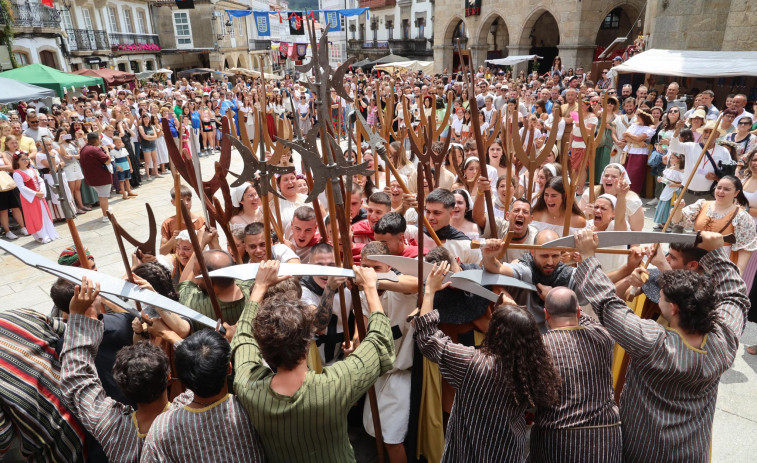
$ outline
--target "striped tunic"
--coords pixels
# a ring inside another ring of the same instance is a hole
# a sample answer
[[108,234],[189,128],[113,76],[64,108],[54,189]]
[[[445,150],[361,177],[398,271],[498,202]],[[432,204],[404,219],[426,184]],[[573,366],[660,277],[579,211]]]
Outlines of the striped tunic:
[[534,463],[560,462],[565,463],[622,462],[622,441],[619,412],[614,400],[611,363],[615,343],[605,329],[598,322],[583,314],[579,320],[579,326],[551,329],[543,335],[544,342],[562,379],[559,405],[553,408],[538,408],[531,436],[529,460]]
[[620,403],[625,461],[629,463],[657,461],[688,463],[709,461],[711,433],[719,379],[733,362],[744,327],[749,304],[744,284],[737,269],[722,248],[708,253],[700,260],[700,264],[713,280],[719,318],[713,331],[707,333],[701,346],[690,346],[677,331],[663,327],[653,320],[642,320],[616,295],[614,286],[602,271],[596,258],[585,259],[578,267],[577,278],[580,289],[591,304],[610,334],[627,352],[631,358]]
[[473,348],[454,343],[438,329],[439,314],[436,310],[416,319],[416,341],[424,357],[438,364],[442,376],[457,391],[447,427],[445,446],[442,461],[455,463],[466,462],[523,462],[526,436],[525,404],[516,404],[512,399],[512,391],[505,388],[499,378],[503,377],[504,371],[492,357]]
[[65,401],[72,411],[81,421],[83,425],[101,445],[110,462],[115,463],[139,462],[144,435],[139,434],[132,407],[121,403],[107,396],[97,375],[94,365],[94,359],[103,336],[103,322],[82,315],[71,314],[61,353],[61,390]]
[[[209,297],[207,293],[200,288],[197,284],[191,281],[180,282],[177,291],[181,303],[194,310],[214,320],[217,318]],[[246,281],[236,280],[235,282],[242,292],[243,297],[237,301],[227,302],[219,300],[219,307],[223,317],[223,321],[230,325],[236,324],[245,307],[250,304],[249,296],[254,280]],[[193,332],[205,327],[195,322],[191,322]]]
[[14,439],[19,439],[21,452],[29,462],[60,463],[83,462],[84,429],[64,403],[60,387],[60,362],[54,350],[60,336],[66,330],[62,319],[50,318],[31,310],[22,309],[0,312],[0,461]]
[[172,409],[160,415],[153,423],[145,441],[141,463],[174,462],[178,463],[203,462],[212,461],[217,463],[256,462],[264,461],[263,450],[257,434],[252,427],[247,413],[235,397],[228,393],[226,397],[206,407],[197,409],[186,406]]
[[235,372],[234,389],[239,400],[248,412],[251,420],[261,439],[268,461],[289,463],[321,461],[333,463],[355,462],[354,452],[350,444],[347,431],[347,412],[381,375],[391,369],[394,361],[394,343],[388,317],[380,312],[373,313],[369,320],[367,334],[357,349],[344,360],[323,368],[321,375],[308,370],[304,383],[293,396],[280,395],[271,389],[271,383],[274,373],[263,363],[259,348],[252,334],[252,325],[258,310],[258,303],[252,303],[242,314],[232,344]]

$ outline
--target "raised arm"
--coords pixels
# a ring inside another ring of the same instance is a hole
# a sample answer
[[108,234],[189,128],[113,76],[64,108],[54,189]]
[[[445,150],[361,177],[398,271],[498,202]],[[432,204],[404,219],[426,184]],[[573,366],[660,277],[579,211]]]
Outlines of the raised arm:
[[717,302],[717,310],[719,317],[719,323],[727,329],[735,338],[736,344],[744,331],[746,316],[750,306],[745,284],[739,273],[738,269],[734,263],[730,261],[723,245],[722,235],[711,232],[701,232],[702,242],[699,246],[709,251],[700,261],[700,264],[715,284],[713,285]]
[[260,379],[270,371],[262,362],[262,355],[253,334],[253,324],[259,308],[267,289],[283,279],[278,276],[279,261],[265,261],[261,263],[258,272],[250,297],[252,303],[246,305],[237,323],[236,331],[231,343],[232,355],[235,370],[234,389],[237,396],[244,397],[244,390],[248,387],[250,382]]
[[516,276],[515,275],[510,265],[500,262],[497,258],[497,254],[501,251],[504,246],[504,241],[497,239],[488,239],[481,249],[483,256],[482,265],[486,271],[493,273],[497,273],[512,277]]
[[351,403],[367,392],[380,376],[391,369],[395,360],[394,343],[389,319],[384,312],[377,290],[377,277],[374,269],[353,266],[356,276],[355,282],[363,291],[370,314],[366,335],[355,350],[343,362],[338,362],[333,366],[324,368],[323,374],[349,378],[349,392],[346,400]]
[[574,276],[576,283],[577,292],[584,296],[591,304],[600,321],[615,340],[619,344],[633,357],[646,355],[664,334],[665,329],[654,320],[643,320],[634,313],[622,299],[617,296],[615,287],[603,270],[599,262],[594,255],[598,242],[596,234],[590,230],[582,230],[575,233],[577,251],[585,258],[579,263]]
[[450,266],[446,262],[435,266],[427,279],[423,303],[419,317],[415,320],[416,336],[416,341],[419,348],[424,357],[438,364],[442,375],[450,384],[453,388],[457,389],[461,386],[475,352],[474,347],[468,347],[453,343],[450,338],[438,329],[439,315],[438,311],[433,310],[433,303],[436,292],[449,285],[449,283],[441,284]]
[[94,361],[99,345],[102,340],[104,329],[103,323],[97,319],[97,313],[92,306],[100,288],[93,289],[90,282],[84,278],[81,286],[77,286],[70,307],[70,314],[61,354],[61,390],[64,401],[86,429],[99,441],[105,443],[108,435],[112,435],[114,419],[127,414],[132,409],[107,396],[97,375]]

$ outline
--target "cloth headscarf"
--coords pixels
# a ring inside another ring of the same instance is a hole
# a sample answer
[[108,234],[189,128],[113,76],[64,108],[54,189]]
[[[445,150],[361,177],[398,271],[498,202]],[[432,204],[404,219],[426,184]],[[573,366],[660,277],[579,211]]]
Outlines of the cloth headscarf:
[[548,163],[544,165],[544,169],[545,168],[551,173],[553,177],[556,177],[557,176],[557,172],[555,167],[552,163]]
[[243,199],[245,191],[252,185],[248,182],[245,183],[235,188],[231,192],[231,199],[233,207],[240,207],[241,200]]
[[602,174],[603,176],[605,172],[608,168],[613,167],[617,169],[621,172],[621,178],[625,178],[626,181],[628,185],[631,185],[631,180],[627,173],[625,167],[618,163],[609,163],[603,170]]
[[612,203],[613,209],[616,207],[617,198],[614,196],[606,193],[597,197],[597,199],[601,198],[606,199]]
[[[57,263],[60,265],[77,267],[81,267],[81,264],[75,246],[70,246],[63,250],[59,256]],[[85,247],[85,254],[87,258],[92,257],[90,251]]]

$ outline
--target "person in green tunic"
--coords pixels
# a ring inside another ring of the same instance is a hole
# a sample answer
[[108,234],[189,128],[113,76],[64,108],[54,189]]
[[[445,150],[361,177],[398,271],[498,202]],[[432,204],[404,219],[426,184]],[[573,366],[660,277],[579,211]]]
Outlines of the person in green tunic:
[[259,433],[268,461],[287,463],[321,461],[336,463],[356,461],[347,433],[347,412],[380,376],[391,369],[394,361],[394,344],[389,319],[384,313],[377,292],[377,277],[374,269],[353,267],[356,275],[355,283],[363,290],[370,313],[367,334],[358,347],[344,360],[323,368],[321,375],[307,369],[306,358],[309,344],[319,325],[319,310],[314,314],[303,301],[274,297],[263,300],[266,289],[288,277],[278,277],[279,261],[268,261],[261,263],[251,295],[252,304],[247,306],[237,324],[237,330],[231,345],[235,370],[234,391],[249,414],[254,427]]
[[614,97],[609,97],[607,103],[607,111],[605,131],[602,137],[596,148],[595,159],[595,185],[601,184],[604,169],[611,161],[611,154],[613,147],[612,133],[616,130],[614,126],[615,112],[618,106],[618,100]]

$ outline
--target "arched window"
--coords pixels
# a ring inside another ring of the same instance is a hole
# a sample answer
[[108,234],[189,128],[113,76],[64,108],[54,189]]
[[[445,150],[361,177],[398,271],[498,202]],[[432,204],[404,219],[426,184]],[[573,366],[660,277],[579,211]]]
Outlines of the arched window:
[[620,22],[620,15],[622,10],[619,7],[613,10],[605,17],[601,26],[601,29],[618,29]]
[[16,51],[15,53],[14,51],[14,57],[18,66],[23,66],[31,63],[31,61],[29,57],[29,54],[25,52]]
[[48,50],[44,50],[39,52],[40,60],[41,64],[50,67],[57,69],[58,67],[56,57],[54,52]]

